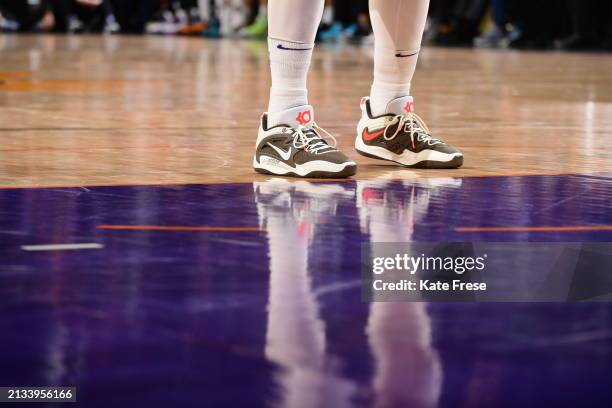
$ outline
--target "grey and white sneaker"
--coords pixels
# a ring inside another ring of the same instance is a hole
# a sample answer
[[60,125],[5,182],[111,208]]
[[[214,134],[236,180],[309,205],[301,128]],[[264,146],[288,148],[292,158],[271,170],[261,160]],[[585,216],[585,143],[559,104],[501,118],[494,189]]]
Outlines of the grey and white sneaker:
[[415,105],[411,96],[396,98],[388,104],[386,111],[391,113],[375,116],[371,114],[369,98],[362,98],[361,105],[362,117],[358,124],[355,145],[357,152],[366,157],[390,161],[409,167],[426,168],[457,168],[463,164],[463,156],[462,152],[438,139],[432,137],[423,120],[413,112]]
[[253,168],[259,173],[298,177],[321,178],[344,178],[356,174],[356,163],[328,143],[322,138],[321,133],[325,133],[335,142],[333,136],[317,126],[314,121],[313,108],[309,104],[289,109],[283,112],[280,125],[268,128],[266,114],[262,115],[253,162]]

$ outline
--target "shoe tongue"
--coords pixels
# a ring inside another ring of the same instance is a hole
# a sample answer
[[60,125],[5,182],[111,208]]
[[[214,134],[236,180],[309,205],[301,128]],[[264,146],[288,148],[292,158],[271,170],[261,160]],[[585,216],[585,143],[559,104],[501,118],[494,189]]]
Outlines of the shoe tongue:
[[394,99],[387,104],[385,112],[389,114],[401,115],[405,115],[414,111],[414,102],[412,96],[407,96]]
[[277,118],[277,123],[288,125],[292,127],[296,127],[300,125],[306,126],[310,126],[314,121],[314,111],[312,105],[304,105],[292,108],[282,111]]

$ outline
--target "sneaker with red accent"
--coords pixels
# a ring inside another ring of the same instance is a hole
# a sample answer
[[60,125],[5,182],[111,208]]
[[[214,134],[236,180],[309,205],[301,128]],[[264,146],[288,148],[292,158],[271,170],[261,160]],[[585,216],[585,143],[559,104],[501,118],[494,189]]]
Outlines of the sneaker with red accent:
[[[323,178],[344,178],[356,174],[356,163],[335,148],[335,140],[332,135],[315,124],[312,106],[305,105],[289,109],[281,113],[280,121],[281,125],[269,127],[267,113],[262,116],[253,163],[254,170],[260,173],[298,177]],[[322,136],[325,132],[334,142],[334,146],[330,145]]]
[[424,121],[414,113],[414,103],[411,95],[395,99],[387,105],[386,114],[374,117],[371,112],[369,98],[362,98],[361,105],[362,117],[358,124],[355,146],[358,153],[367,157],[390,161],[409,167],[422,168],[457,168],[463,164],[463,156],[462,152],[438,139],[432,137]]

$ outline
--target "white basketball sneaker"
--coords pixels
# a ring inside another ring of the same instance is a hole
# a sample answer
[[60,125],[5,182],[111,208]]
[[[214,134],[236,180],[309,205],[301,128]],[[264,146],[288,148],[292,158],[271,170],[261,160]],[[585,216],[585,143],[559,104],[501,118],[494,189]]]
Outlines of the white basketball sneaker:
[[285,110],[280,118],[283,124],[268,128],[266,113],[262,116],[253,163],[254,170],[261,173],[288,176],[318,178],[344,178],[356,174],[356,163],[328,143],[322,138],[321,133],[325,133],[333,139],[331,135],[316,125],[312,106],[305,105]]
[[463,155],[461,151],[431,136],[429,131],[423,120],[414,113],[414,103],[411,95],[395,99],[387,105],[387,114],[374,117],[371,112],[369,98],[367,97],[362,98],[361,105],[362,117],[358,124],[355,146],[358,153],[367,157],[390,161],[409,167],[424,168],[457,168],[463,164]]

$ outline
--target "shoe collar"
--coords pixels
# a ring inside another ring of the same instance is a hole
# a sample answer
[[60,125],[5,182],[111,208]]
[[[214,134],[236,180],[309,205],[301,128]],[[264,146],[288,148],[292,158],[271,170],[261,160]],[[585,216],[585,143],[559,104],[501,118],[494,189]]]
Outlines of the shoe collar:
[[[278,125],[273,126],[273,128],[281,126],[284,127],[296,128],[300,126],[311,127],[314,123],[314,108],[310,105],[302,105],[296,107],[290,108],[283,111],[278,115]],[[262,117],[262,125],[264,130],[268,130],[268,113],[264,113]]]
[[414,101],[412,96],[405,96],[394,99],[388,103],[384,114],[375,117],[372,113],[370,105],[370,97],[363,97],[360,104],[362,111],[364,111],[370,119],[373,119],[385,117],[394,117],[398,115],[405,115],[414,112]]

